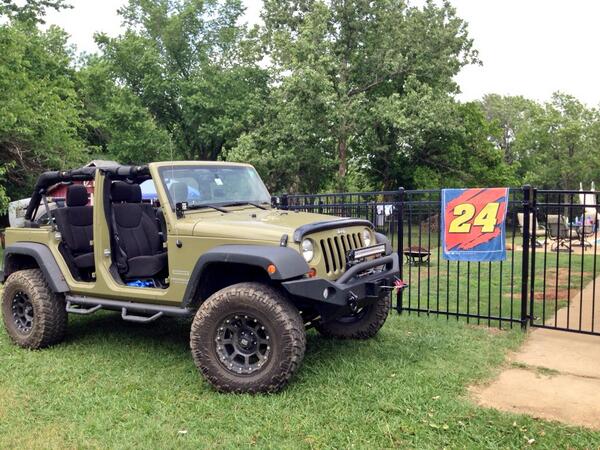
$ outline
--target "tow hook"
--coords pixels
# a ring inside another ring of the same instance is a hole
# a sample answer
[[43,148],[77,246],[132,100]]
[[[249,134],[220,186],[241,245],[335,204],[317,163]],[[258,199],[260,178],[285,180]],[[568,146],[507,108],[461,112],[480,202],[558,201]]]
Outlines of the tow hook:
[[356,313],[359,309],[357,299],[358,301],[358,298],[354,293],[350,292],[348,296],[348,305],[352,313]]

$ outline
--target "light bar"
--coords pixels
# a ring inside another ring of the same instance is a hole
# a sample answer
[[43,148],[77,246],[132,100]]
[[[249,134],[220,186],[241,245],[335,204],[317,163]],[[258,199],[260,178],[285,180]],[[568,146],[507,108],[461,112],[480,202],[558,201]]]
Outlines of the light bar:
[[385,252],[386,249],[385,244],[380,244],[378,245],[372,246],[354,250],[349,256],[355,260],[365,258],[370,256],[379,255]]

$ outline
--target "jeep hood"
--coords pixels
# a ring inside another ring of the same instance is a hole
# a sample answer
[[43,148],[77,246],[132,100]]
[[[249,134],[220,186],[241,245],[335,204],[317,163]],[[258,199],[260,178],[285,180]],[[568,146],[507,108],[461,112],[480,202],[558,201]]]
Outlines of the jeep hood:
[[321,222],[339,221],[339,217],[320,214],[279,210],[262,210],[255,208],[244,208],[226,213],[207,210],[188,212],[185,218],[179,220],[177,224],[178,231],[183,234],[188,234],[205,237],[268,241],[279,242],[283,234],[288,234],[290,242],[293,242],[293,232],[301,226]]

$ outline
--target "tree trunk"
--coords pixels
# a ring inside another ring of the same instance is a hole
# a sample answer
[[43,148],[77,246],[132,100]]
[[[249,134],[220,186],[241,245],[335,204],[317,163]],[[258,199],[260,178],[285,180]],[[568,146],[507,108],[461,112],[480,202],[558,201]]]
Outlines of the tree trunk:
[[345,137],[338,138],[338,145],[339,167],[339,177],[344,178],[346,174],[347,170],[347,142]]

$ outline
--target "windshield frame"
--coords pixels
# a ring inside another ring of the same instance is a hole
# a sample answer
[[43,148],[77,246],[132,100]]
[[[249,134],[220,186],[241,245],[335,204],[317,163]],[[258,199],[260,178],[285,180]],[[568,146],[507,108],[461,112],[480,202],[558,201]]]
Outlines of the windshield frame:
[[[208,206],[213,205],[221,207],[230,203],[247,202],[252,203],[252,202],[260,204],[270,205],[272,197],[258,173],[254,167],[249,165],[222,164],[212,164],[208,165],[196,164],[184,165],[179,164],[171,166],[165,165],[158,168],[158,177],[169,203],[171,211],[175,212],[176,208],[168,184],[167,186],[166,177],[167,173],[171,171],[188,170],[211,170],[244,169],[253,171],[256,175],[255,180],[257,180],[259,190],[263,190],[265,195],[265,199],[256,199],[240,200],[228,199],[223,201],[195,203],[193,209],[188,209],[188,211],[203,211],[209,209]],[[205,204],[207,208],[201,208]]]

